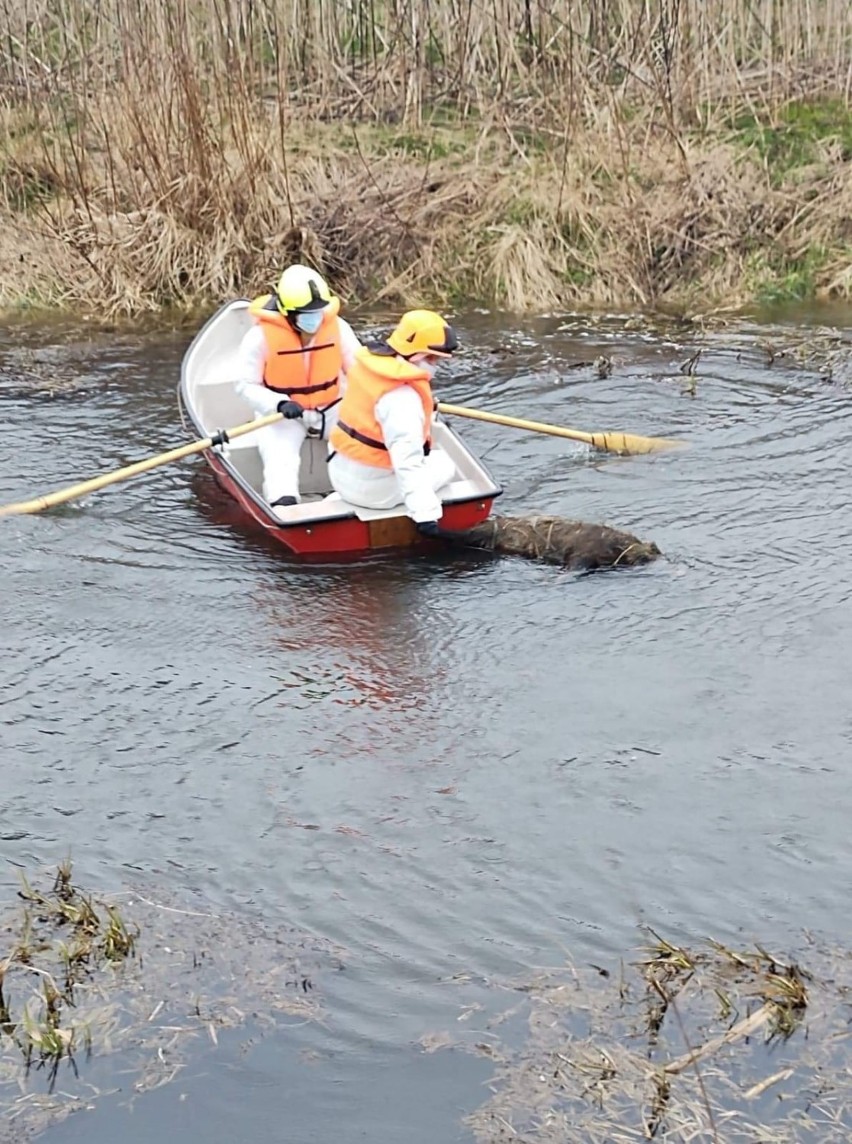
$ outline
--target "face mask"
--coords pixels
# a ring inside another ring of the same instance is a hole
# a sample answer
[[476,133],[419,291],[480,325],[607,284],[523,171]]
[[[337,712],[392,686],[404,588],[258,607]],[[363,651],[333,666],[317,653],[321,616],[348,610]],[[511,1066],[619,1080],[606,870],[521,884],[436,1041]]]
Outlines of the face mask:
[[418,360],[411,358],[412,364],[416,365],[418,369],[426,373],[430,379],[434,376],[437,366],[437,360],[428,361],[425,357]]
[[302,332],[308,334],[312,334],[316,333],[322,322],[323,314],[322,310],[316,310],[312,311],[304,311],[297,314],[295,321],[297,328]]

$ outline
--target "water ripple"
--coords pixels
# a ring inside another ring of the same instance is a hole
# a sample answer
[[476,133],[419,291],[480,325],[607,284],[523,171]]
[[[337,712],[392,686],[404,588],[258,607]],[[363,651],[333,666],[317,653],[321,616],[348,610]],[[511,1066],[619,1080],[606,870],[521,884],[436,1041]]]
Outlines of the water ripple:
[[[847,501],[851,450],[843,393],[809,370],[769,367],[756,329],[704,336],[693,396],[681,365],[695,346],[685,333],[626,330],[617,316],[592,328],[555,317],[521,329],[490,316],[464,330],[466,353],[438,388],[442,398],[552,423],[685,437],[687,452],[628,458],[601,455],[568,441],[471,422],[454,423],[506,486],[501,512],[548,512],[621,526],[658,542],[666,558],[648,570],[585,577],[526,561],[470,555],[381,559],[358,565],[300,566],[237,525],[199,462],[162,469],[46,516],[0,520],[0,555],[4,578],[0,708],[5,770],[0,845],[10,863],[56,861],[69,852],[101,883],[126,870],[237,909],[252,904],[344,944],[357,986],[341,986],[329,1046],[399,1046],[420,1038],[447,1004],[442,983],[457,974],[481,982],[560,959],[622,954],[642,918],[674,933],[753,933],[768,941],[806,923],[830,931],[843,914],[848,880],[843,762],[852,736],[844,673],[852,616],[844,569],[852,556]],[[0,393],[17,448],[0,456],[2,498],[32,496],[162,450],[182,440],[172,391],[185,338],[155,345],[89,351],[76,400],[49,402]],[[591,363],[603,353],[614,361],[607,379]]]

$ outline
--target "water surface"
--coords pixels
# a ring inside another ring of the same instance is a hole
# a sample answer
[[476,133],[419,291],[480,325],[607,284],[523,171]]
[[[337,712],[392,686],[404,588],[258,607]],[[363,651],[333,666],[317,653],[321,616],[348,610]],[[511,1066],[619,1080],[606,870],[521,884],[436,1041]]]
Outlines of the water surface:
[[[262,915],[338,943],[347,951],[345,972],[320,976],[328,1017],[323,1027],[279,1030],[238,1051],[238,1034],[197,1056],[176,1084],[139,1098],[129,1112],[126,1089],[47,1131],[48,1141],[148,1140],[169,1125],[213,1141],[281,1139],[280,1123],[291,1123],[293,1140],[447,1141],[467,1139],[460,1117],[481,1103],[488,1062],[462,1052],[424,1053],[422,1042],[438,1032],[481,1041],[494,982],[570,956],[602,965],[635,947],[640,920],[676,939],[706,936],[794,945],[803,926],[842,940],[850,882],[848,753],[852,724],[845,671],[851,634],[849,504],[851,430],[846,386],[784,360],[771,365],[762,344],[802,332],[787,320],[710,332],[558,317],[526,322],[473,313],[458,321],[468,351],[438,380],[441,399],[554,423],[688,438],[688,452],[626,459],[591,453],[566,441],[466,421],[456,426],[506,487],[500,511],[553,513],[621,526],[657,542],[667,558],[649,569],[583,577],[517,559],[436,556],[302,567],[240,526],[199,460],[160,470],[53,513],[0,521],[2,591],[0,852],[4,898],[12,896],[17,865],[36,870],[72,854],[79,882],[108,890],[140,883],[191,896],[208,908]],[[0,501],[28,497],[183,443],[174,390],[187,335],[85,341],[63,357],[64,334],[13,326],[0,335]],[[73,387],[52,401],[30,393],[20,347],[49,342]],[[694,396],[681,365],[701,346]],[[225,1109],[241,1098],[241,1138]],[[592,363],[603,354],[614,362],[607,378]]]

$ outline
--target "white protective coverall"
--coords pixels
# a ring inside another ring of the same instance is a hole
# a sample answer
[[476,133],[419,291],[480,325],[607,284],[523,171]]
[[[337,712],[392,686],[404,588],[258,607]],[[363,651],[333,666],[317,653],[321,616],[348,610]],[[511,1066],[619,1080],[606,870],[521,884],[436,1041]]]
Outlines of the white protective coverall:
[[[282,421],[257,431],[257,442],[263,465],[263,495],[269,504],[283,496],[293,496],[299,501],[299,476],[301,448],[309,429],[321,430],[323,422],[320,411],[306,409],[301,418]],[[235,389],[248,402],[258,418],[275,412],[279,403],[287,399],[287,395],[267,388],[262,382],[267,351],[266,338],[260,325],[254,325],[243,337],[237,351]],[[342,361],[342,369],[339,376],[340,396],[345,392],[346,373],[360,344],[349,324],[338,316]],[[337,421],[338,402],[326,412],[323,438],[327,440],[332,427]]]
[[338,453],[329,461],[329,474],[333,488],[349,503],[366,508],[385,509],[404,504],[406,514],[416,522],[439,521],[444,508],[437,492],[455,477],[455,465],[446,452],[433,446],[428,457],[423,454],[424,426],[424,412],[422,402],[416,391],[408,385],[401,385],[382,396],[375,405],[375,416],[382,428],[383,440],[388,450],[393,468],[389,469],[362,463]]

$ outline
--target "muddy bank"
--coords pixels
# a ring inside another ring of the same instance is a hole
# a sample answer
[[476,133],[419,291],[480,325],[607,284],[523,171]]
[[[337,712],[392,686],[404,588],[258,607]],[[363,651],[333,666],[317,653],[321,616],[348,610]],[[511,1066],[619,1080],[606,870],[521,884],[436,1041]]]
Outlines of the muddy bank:
[[[347,145],[347,129],[318,125],[323,157],[301,154],[297,137],[288,148],[289,196],[296,227],[290,227],[280,175],[270,171],[248,204],[233,195],[247,173],[236,160],[207,191],[198,217],[187,217],[180,173],[165,201],[157,192],[134,196],[128,183],[119,196],[126,209],[97,191],[104,172],[93,170],[79,188],[67,172],[48,200],[0,216],[0,307],[61,307],[98,315],[135,314],[175,307],[196,310],[228,297],[264,291],[288,261],[307,261],[321,269],[350,306],[367,304],[457,306],[479,301],[513,310],[557,310],[585,306],[674,306],[689,312],[791,298],[849,297],[852,287],[844,219],[852,213],[844,153],[829,140],[814,140],[817,158],[775,180],[758,151],[731,139],[729,133],[686,140],[688,164],[684,169],[677,146],[661,138],[652,151],[640,151],[628,170],[619,170],[610,138],[591,129],[572,140],[570,173],[566,174],[543,143],[519,159],[500,135],[473,159],[475,143],[461,124],[450,132],[451,156],[424,160],[419,153],[431,146],[429,129],[417,134],[412,154],[404,137],[367,128],[357,155]],[[35,180],[40,169],[36,137],[17,162]],[[201,221],[209,212],[217,219],[212,229]]]

